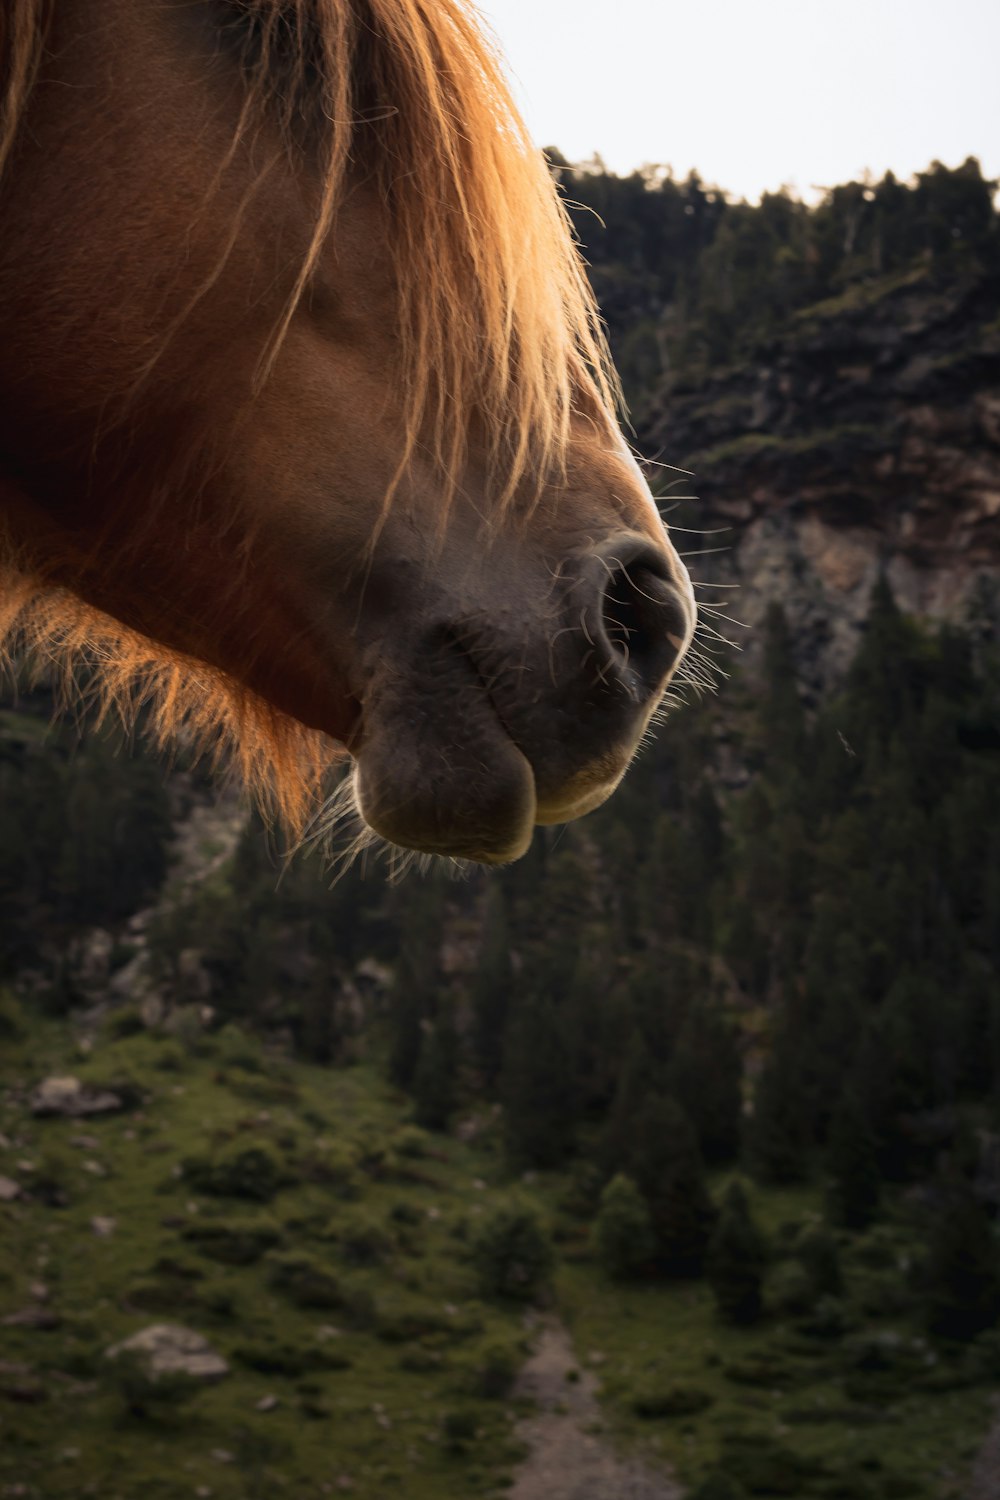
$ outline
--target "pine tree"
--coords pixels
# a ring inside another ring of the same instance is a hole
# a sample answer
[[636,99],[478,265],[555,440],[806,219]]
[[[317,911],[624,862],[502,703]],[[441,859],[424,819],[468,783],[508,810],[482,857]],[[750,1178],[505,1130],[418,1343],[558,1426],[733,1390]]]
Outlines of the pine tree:
[[1000,1255],[989,1217],[966,1183],[953,1179],[942,1185],[942,1202],[933,1219],[922,1283],[924,1313],[928,1330],[937,1337],[965,1341],[994,1324],[1000,1314]]
[[457,1040],[449,1017],[441,1014],[433,1024],[425,1027],[423,1031],[419,1055],[412,1083],[414,1102],[414,1117],[417,1124],[429,1130],[445,1130],[456,1104],[457,1086],[456,1074],[457,1058]]
[[764,1240],[752,1217],[746,1193],[739,1183],[733,1182],[727,1191],[708,1249],[707,1276],[721,1315],[726,1321],[737,1324],[749,1324],[758,1320],[762,1310],[762,1283],[767,1254]]
[[504,1037],[514,983],[510,949],[510,938],[506,898],[503,887],[498,881],[489,886],[486,898],[481,948],[472,993],[472,1040],[476,1061],[488,1087],[495,1082],[502,1066]]
[[825,1223],[810,1223],[800,1232],[794,1244],[794,1254],[808,1275],[814,1299],[826,1296],[839,1296],[843,1291],[843,1280],[839,1251],[836,1238]]
[[676,1043],[667,1071],[667,1089],[682,1106],[696,1129],[701,1151],[706,1161],[713,1164],[731,1161],[739,1149],[742,1111],[742,1062],[735,1032],[712,1004],[691,1005]]
[[859,1230],[867,1227],[877,1215],[881,1192],[881,1181],[877,1160],[875,1139],[855,1092],[851,1087],[843,1096],[832,1123],[827,1165],[830,1173],[829,1202],[833,1218],[849,1228]]
[[567,1048],[556,1006],[546,997],[528,994],[514,1009],[508,1025],[500,1085],[507,1155],[515,1167],[555,1167],[565,1158],[573,1142],[576,1117],[575,1083],[566,1064]]
[[716,1215],[707,1188],[695,1131],[680,1105],[667,1095],[648,1094],[636,1115],[626,1171],[634,1180],[649,1208],[659,1265],[667,1275],[698,1275],[702,1270]]
[[629,1037],[611,1105],[601,1138],[600,1157],[602,1168],[609,1175],[625,1170],[633,1155],[638,1117],[648,1094],[658,1085],[660,1072],[639,1029],[635,1027]]
[[603,1190],[594,1229],[599,1258],[604,1268],[612,1278],[625,1279],[638,1275],[653,1262],[656,1245],[648,1206],[633,1181],[623,1174],[617,1174]]

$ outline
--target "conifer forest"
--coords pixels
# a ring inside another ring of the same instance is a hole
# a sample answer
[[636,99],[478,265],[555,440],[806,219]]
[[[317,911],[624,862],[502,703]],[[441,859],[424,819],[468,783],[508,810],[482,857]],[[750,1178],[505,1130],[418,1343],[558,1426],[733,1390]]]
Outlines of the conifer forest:
[[[978,491],[1000,495],[1000,238],[994,189],[975,164],[834,187],[813,207],[777,193],[752,206],[654,168],[625,178],[553,153],[622,372],[640,450],[695,472],[656,480],[667,520],[688,531],[703,620],[693,672],[608,806],[567,828],[540,830],[525,858],[493,873],[434,864],[393,881],[376,855],[346,865],[319,848],[294,854],[181,746],[167,765],[118,728],[58,715],[56,686],[23,670],[0,705],[0,1495],[52,1500],[262,1496],[647,1500],[985,1500],[1000,1493],[1000,549],[996,516],[951,549],[946,589],[901,523],[951,538],[951,493],[883,464],[895,441],[889,403],[910,390],[886,363],[917,327],[926,468],[962,455],[936,418],[956,392],[977,421]],[[781,484],[783,536],[830,537],[871,553],[852,618],[801,606],[813,575],[769,574],[732,508],[753,490],[763,508]],[[779,434],[744,420],[743,385],[805,346],[840,382],[796,389],[809,417]],[[859,337],[874,375],[856,373]]]

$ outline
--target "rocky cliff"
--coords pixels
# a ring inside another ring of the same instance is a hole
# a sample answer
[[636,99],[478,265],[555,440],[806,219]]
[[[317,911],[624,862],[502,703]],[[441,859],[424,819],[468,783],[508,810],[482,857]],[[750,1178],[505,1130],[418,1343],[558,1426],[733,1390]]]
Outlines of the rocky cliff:
[[844,294],[796,311],[752,359],[696,382],[679,383],[653,403],[639,433],[643,447],[692,472],[700,503],[680,505],[670,519],[685,526],[730,531],[691,539],[691,552],[719,547],[689,560],[695,577],[740,585],[737,594],[712,596],[754,628],[776,597],[784,603],[800,649],[804,681],[817,690],[835,681],[853,653],[874,577],[884,567],[902,608],[925,618],[977,624],[990,633],[1000,625],[1000,269],[970,263],[964,269],[923,267],[853,285]]

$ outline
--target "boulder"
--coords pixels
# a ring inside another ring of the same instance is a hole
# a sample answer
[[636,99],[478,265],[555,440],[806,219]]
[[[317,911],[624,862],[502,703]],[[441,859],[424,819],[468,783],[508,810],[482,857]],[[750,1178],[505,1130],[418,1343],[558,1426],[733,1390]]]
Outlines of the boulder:
[[21,1196],[22,1189],[18,1183],[12,1179],[6,1176],[0,1175],[0,1203],[11,1202]]
[[154,1324],[106,1350],[106,1358],[116,1359],[124,1354],[140,1360],[147,1377],[154,1382],[161,1378],[182,1375],[195,1380],[216,1381],[229,1372],[229,1365],[209,1344],[203,1335],[184,1326],[172,1324]]
[[28,1098],[28,1107],[35,1116],[46,1116],[79,1117],[114,1112],[123,1109],[123,1102],[117,1094],[86,1085],[75,1077],[47,1077],[33,1089]]

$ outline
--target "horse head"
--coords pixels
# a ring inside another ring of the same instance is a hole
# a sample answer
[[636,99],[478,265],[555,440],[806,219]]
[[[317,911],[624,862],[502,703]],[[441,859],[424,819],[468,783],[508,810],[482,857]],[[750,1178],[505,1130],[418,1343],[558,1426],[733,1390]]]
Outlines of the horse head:
[[336,755],[352,755],[354,796],[367,825],[397,845],[495,863],[521,855],[536,825],[569,820],[599,805],[616,786],[691,639],[695,615],[690,583],[614,418],[615,386],[577,251],[544,163],[528,143],[493,54],[464,0],[103,0],[13,0],[0,30],[0,224],[0,546],[9,639],[90,655],[108,695],[150,697],[159,732],[228,736],[247,776],[300,828]]

